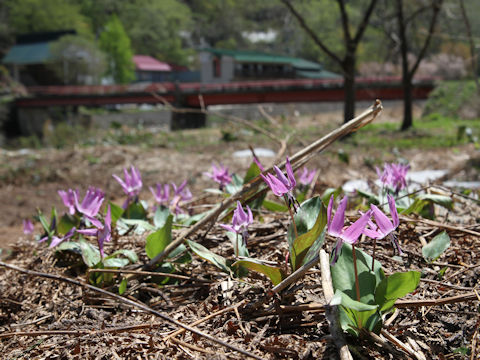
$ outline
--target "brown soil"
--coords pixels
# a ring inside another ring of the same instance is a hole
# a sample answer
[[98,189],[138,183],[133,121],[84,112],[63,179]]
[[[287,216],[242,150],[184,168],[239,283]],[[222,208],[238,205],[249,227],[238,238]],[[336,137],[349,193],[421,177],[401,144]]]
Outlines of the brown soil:
[[[163,337],[175,327],[150,314],[80,287],[0,268],[0,349],[6,358],[39,359],[80,359],[141,358],[156,359],[185,358],[245,358],[189,333],[176,338],[183,342],[163,342]],[[142,172],[144,187],[141,198],[151,199],[147,186],[159,182],[179,182],[186,178],[195,197],[200,198],[202,189],[214,186],[201,174],[208,170],[212,161],[221,161],[233,171],[243,173],[248,166],[249,160],[232,159],[230,152],[246,148],[247,143],[241,141],[226,145],[222,143],[181,153],[165,148],[145,149],[139,146],[111,146],[39,151],[1,153],[0,186],[0,248],[10,247],[13,251],[5,257],[8,262],[32,270],[85,280],[85,268],[68,266],[49,249],[22,234],[21,219],[33,216],[36,207],[47,213],[53,204],[61,213],[64,208],[56,191],[62,189],[95,186],[102,188],[112,200],[121,203],[123,197],[120,187],[111,176],[134,163]],[[290,358],[294,359],[337,358],[324,313],[319,311],[282,312],[280,305],[324,303],[319,271],[314,271],[280,297],[271,299],[258,309],[242,306],[238,314],[227,312],[197,326],[204,332],[265,359]],[[255,273],[241,282],[234,280],[228,292],[224,288],[228,277],[194,255],[192,264],[179,266],[178,273],[193,278],[208,280],[206,284],[188,280],[159,287],[151,279],[129,281],[126,297],[143,303],[186,324],[190,324],[220,309],[245,299],[251,304],[263,298],[271,283]],[[479,259],[478,237],[461,231],[448,231],[453,243],[437,262],[428,264],[423,260],[419,238],[424,236],[428,242],[439,231],[430,225],[402,222],[397,236],[406,253],[401,264],[391,259],[393,251],[389,245],[377,247],[378,258],[388,272],[414,270],[423,271],[424,278],[417,292],[407,297],[413,300],[436,299],[469,293],[478,287],[480,275]],[[478,302],[471,299],[441,306],[401,308],[385,329],[429,359],[463,359],[462,349],[467,348],[474,352],[478,336]],[[350,165],[341,162],[334,152],[318,156],[308,165],[320,169],[321,176],[316,186],[317,193],[350,179],[375,179],[375,172],[364,158],[374,156],[381,162],[395,159],[393,155],[372,154],[359,151],[350,155]],[[476,151],[471,145],[456,148],[424,151],[404,150],[400,155],[409,160],[413,170],[434,169],[450,169],[453,176],[467,179],[473,176],[468,165]],[[270,227],[257,226],[252,232],[250,247],[254,257],[283,262],[286,246],[282,233],[288,220],[284,215],[265,214],[264,220]],[[396,345],[379,346],[366,338],[347,338],[356,359],[375,359],[408,358]],[[480,210],[476,202],[457,196],[455,210],[447,217],[436,218],[440,222],[448,220],[450,225],[475,229]],[[232,251],[221,230],[215,227],[205,239],[202,232],[193,238],[217,253],[228,255]],[[107,245],[107,254],[115,248],[132,248],[145,262],[144,236],[132,235]],[[341,118],[338,112],[315,117],[318,124]],[[151,327],[114,332],[112,328],[152,323]],[[30,336],[1,336],[13,331],[29,332]],[[368,252],[372,252],[372,243],[367,241],[361,245]],[[52,330],[75,331],[79,333],[51,334]],[[438,272],[446,266],[443,280],[439,281]],[[287,152],[292,154],[300,146],[294,144]],[[334,243],[330,239],[325,246],[330,250]],[[298,126],[308,126],[310,118]],[[261,146],[274,148],[272,143]],[[36,234],[41,231],[37,223]]]

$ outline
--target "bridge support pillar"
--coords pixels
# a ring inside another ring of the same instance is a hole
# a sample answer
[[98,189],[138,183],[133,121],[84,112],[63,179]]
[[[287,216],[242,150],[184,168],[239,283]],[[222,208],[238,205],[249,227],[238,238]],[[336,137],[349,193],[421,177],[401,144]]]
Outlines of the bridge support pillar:
[[[178,112],[172,111],[171,116],[171,130],[177,130],[193,128],[200,128],[206,126],[206,114],[200,112],[200,108],[191,108],[193,112]],[[189,109],[187,108],[181,108],[184,109]]]

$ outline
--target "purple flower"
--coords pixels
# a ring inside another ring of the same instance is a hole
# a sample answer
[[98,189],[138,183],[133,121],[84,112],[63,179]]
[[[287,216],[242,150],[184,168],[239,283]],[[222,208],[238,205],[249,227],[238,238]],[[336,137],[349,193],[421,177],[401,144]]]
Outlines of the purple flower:
[[74,226],[73,228],[69,230],[65,236],[60,238],[56,236],[52,236],[52,239],[50,244],[49,247],[52,248],[58,245],[65,240],[66,240],[72,237],[74,234],[76,230],[76,229]]
[[241,234],[245,243],[248,238],[248,233],[247,229],[249,225],[253,223],[253,216],[250,208],[248,205],[246,206],[247,212],[245,212],[241,205],[240,201],[237,201],[237,206],[233,214],[232,221],[232,225],[219,224],[226,230],[233,232],[237,234]]
[[398,163],[385,163],[383,171],[382,173],[378,167],[375,169],[380,180],[384,186],[391,186],[397,194],[401,190],[407,186],[406,181],[406,177],[407,173],[410,168],[410,165],[405,165]]
[[170,203],[170,207],[175,210],[174,211],[177,216],[180,213],[184,213],[185,211],[179,207],[180,202],[183,202],[188,201],[192,199],[192,195],[190,191],[186,186],[187,184],[187,180],[184,180],[181,185],[177,187],[174,183],[171,183],[172,186],[174,191],[173,197]]
[[296,186],[296,182],[290,162],[287,156],[285,167],[287,173],[287,177],[277,166],[273,166],[277,176],[277,177],[269,173],[265,175],[261,174],[260,175],[270,188],[276,196],[285,196],[287,199],[288,206],[293,206],[295,209],[296,200],[291,192]]
[[334,197],[332,194],[327,210],[327,233],[332,236],[337,237],[338,239],[333,255],[331,264],[334,265],[337,260],[343,243],[355,244],[367,225],[371,217],[372,210],[370,210],[364,214],[356,221],[348,227],[344,227],[345,213],[348,199],[346,197],[342,199],[333,218],[331,217],[333,205]]
[[169,196],[169,185],[167,184],[162,185],[162,184],[157,183],[156,186],[156,190],[151,187],[149,187],[154,197],[156,202],[160,205],[168,206]]
[[215,166],[216,165],[212,163],[212,171],[211,173],[205,172],[204,174],[213,180],[218,183],[221,190],[232,181],[232,177],[231,176],[228,172],[228,168],[223,166],[222,164],[219,164],[219,167]]
[[29,235],[27,234],[32,234],[34,230],[34,226],[32,222],[28,219],[24,219],[23,222],[23,230],[24,234]]
[[125,167],[124,171],[124,175],[125,181],[116,175],[112,175],[120,184],[123,190],[127,195],[127,199],[123,205],[124,210],[130,201],[131,200],[139,195],[143,185],[141,177],[139,170],[132,165],[131,168],[131,175]]
[[74,215],[76,211],[75,208],[75,196],[78,196],[78,190],[75,190],[69,189],[66,191],[62,190],[58,190],[58,193],[62,200],[65,206],[68,208],[70,215]]
[[307,186],[309,186],[312,182],[316,174],[317,170],[315,169],[314,169],[310,171],[307,169],[309,168],[303,167],[302,171],[299,177],[299,183],[306,187]]
[[73,193],[76,209],[81,213],[89,217],[93,217],[97,215],[104,200],[104,193],[99,189],[93,187],[89,187],[82,202],[79,204],[78,197],[78,192]]
[[375,231],[377,235],[373,238],[382,239],[388,236],[392,242],[393,246],[401,256],[403,253],[397,240],[393,232],[396,230],[399,225],[399,218],[398,213],[396,207],[395,200],[392,195],[388,195],[388,200],[392,221],[376,206],[372,204],[371,209],[374,218],[378,229],[373,229],[372,236]]
[[97,218],[87,217],[88,219],[95,227],[90,229],[77,230],[78,233],[89,236],[97,236],[97,240],[99,248],[102,258],[104,257],[104,252],[103,248],[104,242],[110,241],[111,237],[111,209],[109,204],[107,209],[107,213],[104,220],[103,225]]

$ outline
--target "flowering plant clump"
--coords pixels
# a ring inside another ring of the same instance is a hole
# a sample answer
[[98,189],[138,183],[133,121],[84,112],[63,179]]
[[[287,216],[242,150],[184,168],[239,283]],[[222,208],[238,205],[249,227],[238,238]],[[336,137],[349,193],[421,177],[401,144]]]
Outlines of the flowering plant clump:
[[246,206],[247,212],[245,212],[240,202],[237,200],[237,206],[233,214],[232,221],[232,225],[220,224],[225,230],[230,231],[236,234],[235,247],[235,256],[239,257],[238,244],[238,235],[241,233],[244,245],[245,247],[248,239],[248,226],[253,223],[253,217],[252,212],[249,206]]
[[126,209],[128,205],[132,200],[136,201],[141,190],[143,185],[140,173],[138,169],[131,165],[131,173],[129,173],[127,169],[124,169],[124,180],[118,176],[114,174],[112,175],[117,181],[121,186],[127,197],[122,207]]
[[385,163],[384,166],[383,172],[376,166],[376,171],[379,178],[384,187],[391,187],[396,194],[401,190],[407,187],[406,176],[411,166],[398,163]]

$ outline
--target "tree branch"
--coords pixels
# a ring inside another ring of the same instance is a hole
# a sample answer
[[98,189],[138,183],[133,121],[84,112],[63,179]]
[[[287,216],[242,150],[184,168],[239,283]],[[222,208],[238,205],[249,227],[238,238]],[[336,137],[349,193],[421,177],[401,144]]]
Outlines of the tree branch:
[[323,51],[343,68],[343,64],[342,60],[325,45],[310,27],[309,27],[304,18],[292,5],[289,0],[281,0],[283,4],[287,7],[292,15],[296,18],[300,25],[306,32],[311,38],[320,48]]
[[377,2],[377,0],[371,0],[369,7],[368,7],[360,24],[355,35],[354,40],[353,38],[354,43],[358,45],[358,44],[364,33],[369,22],[369,20],[372,14]]

